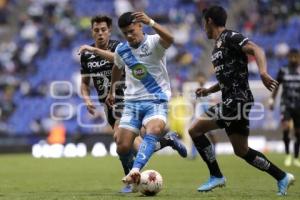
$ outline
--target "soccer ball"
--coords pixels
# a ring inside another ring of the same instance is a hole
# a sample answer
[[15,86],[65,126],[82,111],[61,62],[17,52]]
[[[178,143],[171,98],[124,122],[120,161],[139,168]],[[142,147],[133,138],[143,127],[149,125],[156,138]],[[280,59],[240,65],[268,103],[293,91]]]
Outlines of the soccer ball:
[[163,182],[162,176],[157,171],[153,170],[146,170],[141,173],[140,184],[139,182],[138,188],[141,193],[147,196],[153,196],[157,194],[157,193],[161,191]]

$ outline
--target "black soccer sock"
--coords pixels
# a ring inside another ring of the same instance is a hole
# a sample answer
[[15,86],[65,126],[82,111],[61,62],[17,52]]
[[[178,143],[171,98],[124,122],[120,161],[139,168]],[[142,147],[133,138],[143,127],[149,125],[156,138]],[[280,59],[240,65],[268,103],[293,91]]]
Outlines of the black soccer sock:
[[300,131],[296,131],[295,134],[296,139],[294,145],[294,157],[297,158],[299,157],[299,153],[300,141]]
[[125,154],[119,154],[119,158],[122,164],[123,170],[124,170],[124,174],[127,175],[130,171],[132,168],[134,160],[134,152],[132,149],[131,151]]
[[156,145],[155,152],[159,150],[164,148],[165,147],[170,146],[170,142],[168,138],[164,137],[161,137],[157,143]]
[[193,141],[196,148],[200,155],[207,165],[208,169],[209,167],[210,175],[220,178],[223,177],[223,176],[218,165],[215,155],[215,152],[213,146],[207,137],[203,134],[203,135],[192,138]]
[[251,165],[257,168],[258,169],[266,172],[272,176],[277,180],[280,180],[284,178],[285,176],[285,172],[284,172],[268,160],[262,153],[250,148],[249,149],[247,153],[243,158],[245,160]]
[[289,154],[289,147],[290,141],[289,134],[289,130],[284,130],[283,133],[283,139],[285,147],[285,153],[288,154]]

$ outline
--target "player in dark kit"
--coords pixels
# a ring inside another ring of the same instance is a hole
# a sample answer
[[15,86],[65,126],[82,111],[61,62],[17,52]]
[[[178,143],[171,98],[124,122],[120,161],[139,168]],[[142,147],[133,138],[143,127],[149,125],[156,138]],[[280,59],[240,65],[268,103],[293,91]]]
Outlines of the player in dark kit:
[[266,69],[266,59],[263,50],[240,33],[226,29],[225,27],[227,16],[226,12],[221,6],[213,6],[203,12],[205,29],[208,39],[215,39],[215,44],[211,59],[216,72],[217,84],[209,88],[199,88],[195,91],[197,96],[206,96],[210,94],[221,90],[222,94],[222,102],[212,107],[190,127],[189,133],[200,155],[207,165],[210,172],[210,176],[209,180],[198,188],[198,192],[209,191],[216,187],[224,186],[226,181],[219,168],[212,145],[204,134],[215,129],[224,128],[229,138],[234,150],[235,154],[256,168],[266,172],[276,179],[278,184],[278,195],[286,195],[288,187],[294,180],[294,175],[284,172],[272,163],[261,153],[249,147],[248,148],[249,120],[248,116],[254,100],[248,82],[247,53],[255,56],[263,84],[272,92],[279,84],[269,76]]
[[[124,75],[122,80],[115,88],[116,98],[116,102],[113,108],[105,105],[105,100],[110,89],[112,71],[114,59],[114,52],[119,42],[115,40],[110,39],[111,34],[112,20],[106,16],[96,16],[91,19],[92,36],[95,42],[93,45],[84,45],[80,47],[79,52],[81,55],[81,93],[84,101],[90,114],[94,115],[96,109],[90,97],[90,80],[91,78],[98,94],[98,99],[105,109],[108,122],[115,132],[118,128],[119,120],[122,114],[123,106],[124,88],[125,90]],[[170,146],[177,151],[182,157],[186,157],[187,153],[185,147],[180,142],[175,132],[169,132],[156,144],[156,150],[159,150],[167,146]],[[125,175],[127,175],[133,164],[133,159],[124,158],[122,155],[119,155]],[[135,148],[131,151],[136,151],[142,140],[139,136],[135,141]],[[126,186],[121,191],[125,193],[132,191],[130,186]],[[130,163],[126,162],[131,159]]]
[[[291,166],[292,162],[295,166],[300,167],[299,155],[300,135],[300,54],[298,50],[294,49],[291,49],[288,55],[289,62],[287,67],[284,67],[280,69],[277,76],[277,80],[282,86],[282,91],[280,108],[281,112],[283,133],[283,139],[285,147],[286,158],[284,162],[285,166]],[[292,119],[293,121],[295,134],[294,153],[294,160],[292,156],[289,151],[289,146],[290,140],[289,136],[290,128],[290,123]],[[272,94],[270,101],[270,108],[273,109],[274,105],[274,101],[279,90],[275,89]]]

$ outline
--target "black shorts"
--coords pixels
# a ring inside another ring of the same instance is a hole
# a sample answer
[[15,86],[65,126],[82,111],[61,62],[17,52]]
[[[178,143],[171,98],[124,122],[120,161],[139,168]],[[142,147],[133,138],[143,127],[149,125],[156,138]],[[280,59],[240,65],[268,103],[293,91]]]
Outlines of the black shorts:
[[121,118],[124,106],[124,101],[122,100],[118,101],[118,99],[113,107],[113,108],[108,107],[110,106],[105,106],[107,107],[106,112],[106,114],[107,120],[111,127],[114,128],[115,122]]
[[281,105],[281,121],[288,121],[293,120],[294,128],[300,128],[300,109],[292,108],[290,108],[284,105]]
[[215,120],[216,120],[217,125],[221,128],[225,128],[225,130],[228,135],[235,134],[239,134],[248,136],[249,134],[249,115],[251,108],[253,104],[252,102],[246,103],[236,103],[232,102],[228,104],[228,103],[221,102],[223,103],[219,103],[214,106],[210,107],[206,113],[208,116]]

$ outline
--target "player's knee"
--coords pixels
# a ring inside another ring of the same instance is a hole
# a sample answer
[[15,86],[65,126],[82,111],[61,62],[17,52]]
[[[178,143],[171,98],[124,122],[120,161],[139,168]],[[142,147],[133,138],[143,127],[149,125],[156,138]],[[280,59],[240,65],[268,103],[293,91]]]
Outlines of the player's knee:
[[283,131],[289,131],[290,127],[290,125],[288,121],[283,121],[282,123],[282,127]]
[[248,152],[248,148],[234,148],[234,152],[236,156],[243,158],[247,153]]
[[122,154],[127,154],[131,149],[131,145],[127,143],[120,141],[117,140],[116,142],[117,146],[117,152],[119,155]]
[[203,134],[204,134],[204,132],[195,128],[196,127],[192,127],[188,129],[188,131],[189,135],[193,138],[194,137],[199,136]]

